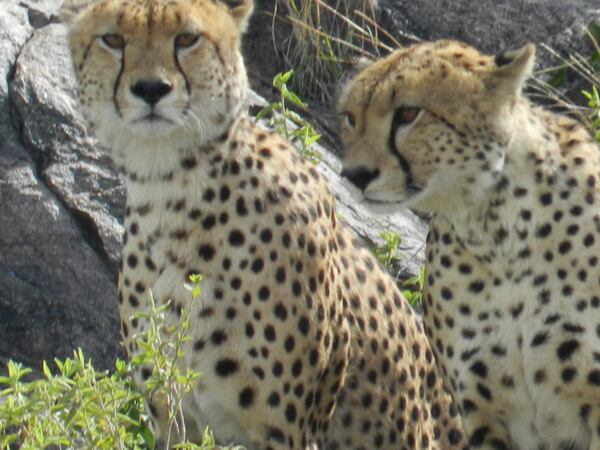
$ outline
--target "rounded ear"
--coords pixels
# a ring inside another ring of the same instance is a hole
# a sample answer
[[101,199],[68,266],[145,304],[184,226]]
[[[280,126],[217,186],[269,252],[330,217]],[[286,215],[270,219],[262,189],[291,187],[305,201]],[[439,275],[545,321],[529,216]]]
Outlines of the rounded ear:
[[222,2],[229,8],[230,14],[238,26],[238,27],[242,33],[246,30],[248,24],[249,18],[253,10],[253,0],[222,0]]
[[496,67],[493,69],[487,82],[487,88],[490,93],[502,96],[513,96],[519,94],[525,82],[531,74],[534,65],[535,57],[535,45],[530,43],[518,49],[504,52],[495,55],[494,60]]
[[67,25],[71,25],[79,14],[79,13],[85,9],[90,5],[96,2],[98,0],[63,0],[61,5],[59,14],[62,22]]

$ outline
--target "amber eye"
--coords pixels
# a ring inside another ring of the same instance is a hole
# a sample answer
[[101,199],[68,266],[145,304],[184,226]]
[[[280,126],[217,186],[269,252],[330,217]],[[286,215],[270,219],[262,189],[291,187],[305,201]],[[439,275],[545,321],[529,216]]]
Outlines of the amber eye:
[[110,48],[113,49],[119,50],[123,49],[125,45],[125,41],[123,37],[117,34],[106,34],[100,37],[104,44]]
[[421,110],[416,107],[412,107],[402,106],[397,108],[394,115],[393,122],[395,126],[407,125],[415,121],[419,115]]
[[344,119],[344,123],[347,127],[352,129],[355,127],[356,123],[355,117],[353,113],[349,112],[345,112],[344,114],[343,112]]
[[200,35],[191,33],[183,33],[176,36],[174,42],[175,48],[179,49],[183,49],[191,47],[199,41]]

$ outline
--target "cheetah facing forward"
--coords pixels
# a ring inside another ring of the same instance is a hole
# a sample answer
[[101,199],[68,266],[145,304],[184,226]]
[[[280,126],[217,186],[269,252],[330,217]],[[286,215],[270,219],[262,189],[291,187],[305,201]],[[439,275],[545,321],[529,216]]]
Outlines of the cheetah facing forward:
[[[371,256],[336,220],[331,195],[315,168],[301,159],[283,138],[257,129],[247,117],[245,102],[247,83],[238,40],[253,6],[249,0],[226,3],[213,0],[103,0],[89,3],[73,0],[63,5],[63,17],[70,22],[70,42],[83,108],[99,139],[106,144],[125,179],[128,193],[122,268],[118,282],[124,344],[131,355],[136,353],[130,337],[144,325],[129,318],[142,307],[149,287],[159,303],[173,299],[173,318],[189,303],[189,294],[183,287],[189,273],[204,274],[202,298],[191,314],[190,342],[185,344],[185,364],[203,374],[193,394],[184,400],[188,437],[197,439],[204,426],[209,424],[219,441],[240,443],[251,449],[457,449],[465,446],[459,417],[437,374],[433,355],[417,318]],[[152,398],[149,405],[159,434],[166,435],[166,414],[159,399]]]
[[599,450],[600,444],[600,272],[598,246],[600,239],[600,165],[598,148],[583,127],[572,120],[530,105],[519,93],[534,61],[533,45],[490,58],[459,42],[441,41],[402,49],[367,67],[353,79],[339,101],[339,109],[345,116],[341,131],[346,148],[345,175],[361,189],[365,200],[388,209],[404,204],[419,211],[434,213],[427,242],[426,283],[424,297],[424,322],[444,376],[461,408],[472,448],[534,450]]

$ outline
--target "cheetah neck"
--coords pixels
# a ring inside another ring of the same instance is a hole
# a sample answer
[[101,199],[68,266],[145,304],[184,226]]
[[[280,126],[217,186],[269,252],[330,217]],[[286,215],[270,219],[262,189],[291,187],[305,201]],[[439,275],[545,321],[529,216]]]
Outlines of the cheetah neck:
[[572,136],[573,121],[543,111],[524,101],[515,106],[512,116],[514,121],[515,131],[506,151],[503,167],[498,173],[496,182],[487,189],[470,196],[467,202],[463,197],[460,205],[456,205],[451,214],[440,215],[437,220],[446,222],[470,252],[482,258],[503,256],[509,264],[517,260],[527,246],[535,245],[535,229],[543,223],[553,220],[554,207],[543,207],[543,203],[560,201],[560,193],[569,192],[569,203],[586,205],[585,191],[569,189],[569,183],[585,184],[585,173],[573,163],[574,158],[581,158],[582,164],[592,167],[600,164],[597,147],[583,130],[576,144],[568,148],[566,143],[571,142],[565,134]]

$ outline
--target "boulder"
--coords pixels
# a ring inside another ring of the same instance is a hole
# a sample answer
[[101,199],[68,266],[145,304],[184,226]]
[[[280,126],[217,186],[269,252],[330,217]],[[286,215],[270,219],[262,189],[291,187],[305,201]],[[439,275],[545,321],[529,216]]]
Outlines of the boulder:
[[[0,4],[0,231],[0,360],[11,358],[37,368],[42,360],[70,355],[75,347],[81,347],[99,368],[108,368],[119,353],[119,326],[116,311],[117,304],[114,277],[106,257],[99,253],[89,238],[88,225],[82,218],[85,208],[80,212],[70,206],[68,197],[53,187],[48,170],[57,159],[53,155],[61,151],[57,131],[67,128],[55,94],[60,80],[60,65],[69,70],[66,60],[55,59],[48,46],[53,42],[59,49],[61,40],[45,35],[46,29],[38,35],[31,21],[32,16],[40,25],[41,17],[26,8],[9,1]],[[75,155],[67,156],[65,151],[64,158],[74,162],[80,159]],[[62,92],[62,103],[68,98],[68,92]]]
[[[379,24],[404,44],[415,40],[456,39],[463,41],[487,53],[492,54],[519,47],[530,41],[538,45],[536,69],[547,69],[563,64],[558,55],[564,58],[577,53],[589,58],[595,51],[592,40],[587,36],[587,26],[593,22],[600,23],[600,3],[596,0],[480,0],[475,2],[468,0],[449,0],[418,2],[410,0],[378,0],[380,15]],[[580,90],[591,88],[581,78],[572,73],[561,88],[572,102],[579,104],[588,104]],[[540,80],[547,80],[552,73],[545,73],[540,76]],[[534,89],[538,94],[540,89]]]

